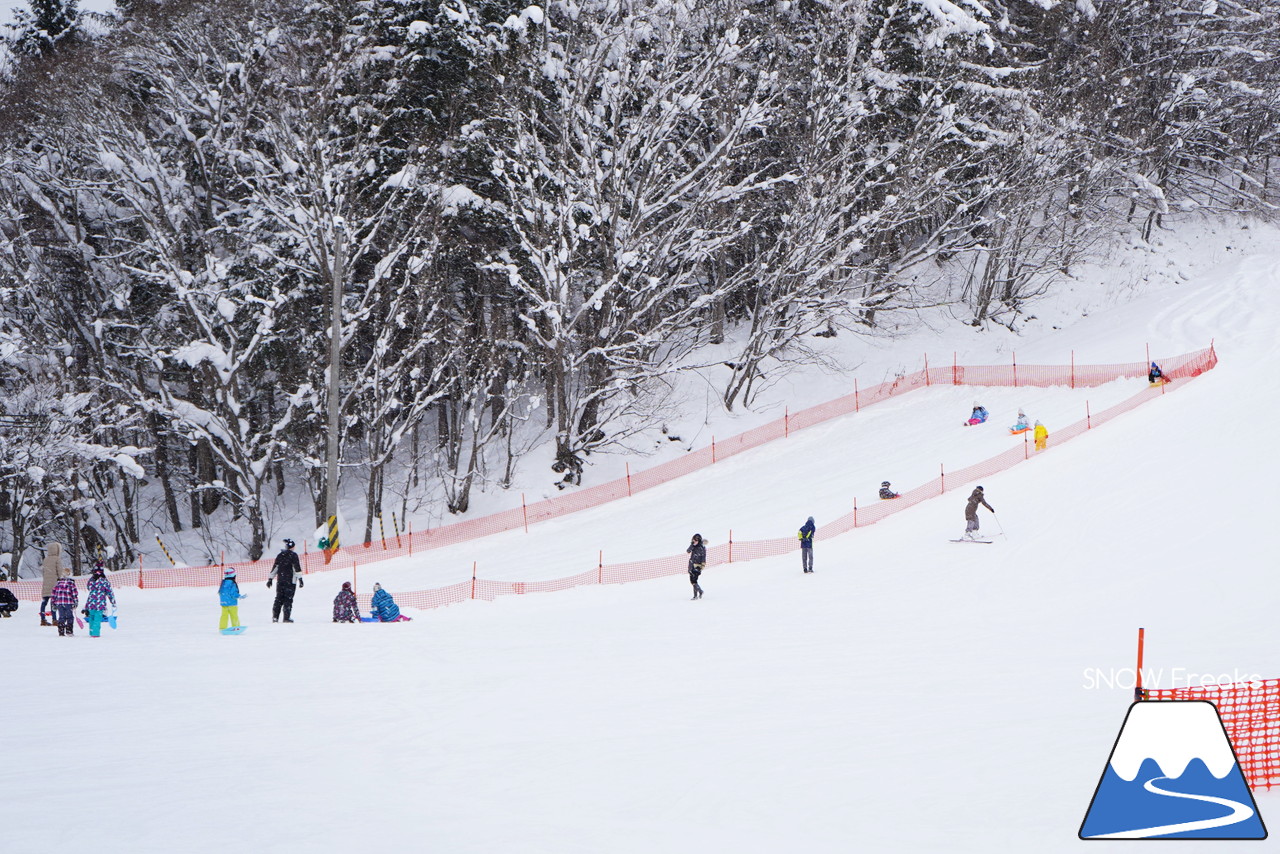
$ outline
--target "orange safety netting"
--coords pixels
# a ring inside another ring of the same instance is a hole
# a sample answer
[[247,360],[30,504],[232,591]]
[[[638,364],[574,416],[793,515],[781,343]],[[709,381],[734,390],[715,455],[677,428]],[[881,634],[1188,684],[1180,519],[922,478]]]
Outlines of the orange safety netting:
[[[804,429],[931,385],[1094,387],[1121,378],[1146,376],[1148,363],[1049,366],[1016,364],[1016,358],[1009,365],[929,367],[926,357],[926,368],[862,390],[855,380],[853,393],[781,418],[691,452],[673,460],[615,480],[509,510],[424,531],[403,533],[375,544],[342,547],[327,565],[320,551],[300,555],[304,572],[351,571],[357,567],[508,531],[615,501],[663,484]],[[683,573],[687,567],[684,554],[626,563],[602,565],[565,578],[525,582],[473,580],[436,589],[397,593],[398,602],[412,607],[431,608],[472,599],[492,600],[498,596],[561,590],[585,584],[622,583]],[[901,498],[859,508],[817,529],[817,536],[825,539],[875,522],[972,481],[1007,469],[1037,453],[1025,438],[1023,444],[982,462],[954,471],[940,471],[939,477],[901,493]],[[1210,348],[1160,360],[1168,384],[1144,389],[1126,401],[1083,419],[1053,432],[1048,445],[1054,447],[1187,382],[1217,365],[1216,353]],[[222,565],[124,570],[109,574],[114,585],[147,588],[218,585],[222,577]],[[731,542],[708,547],[708,566],[780,555],[799,549],[794,536],[774,539]],[[271,572],[273,557],[251,562],[235,562],[239,581],[263,582]],[[37,580],[8,584],[20,599],[39,601],[41,583]]]
[[1208,700],[1217,707],[1243,773],[1251,788],[1268,788],[1280,784],[1280,678],[1262,681],[1195,687],[1149,690],[1143,692],[1146,700]]

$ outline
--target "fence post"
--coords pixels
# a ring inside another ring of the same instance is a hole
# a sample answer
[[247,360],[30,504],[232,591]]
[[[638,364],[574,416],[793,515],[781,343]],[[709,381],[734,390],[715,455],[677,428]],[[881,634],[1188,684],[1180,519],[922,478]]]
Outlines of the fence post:
[[860,408],[859,403],[859,394],[857,378],[855,377],[854,381],[855,391],[855,412],[858,412]]
[[598,553],[598,576],[597,583],[602,585],[602,568],[603,564],[602,551],[601,549]]
[[522,508],[524,524],[524,531],[527,535],[528,531],[527,506],[524,493],[522,493]]
[[408,543],[408,551],[409,555],[413,555],[412,522],[406,519],[406,532]]
[[[632,497],[632,492],[631,477],[629,467],[629,461],[626,464],[626,479],[627,483],[628,497]],[[527,518],[526,520],[526,527],[527,525]]]
[[857,501],[856,496],[853,500],[853,525],[855,529],[857,526]]
[[927,352],[924,355],[924,370],[926,382],[926,387],[931,385],[929,374],[929,370]]
[[940,463],[940,494],[945,493],[945,472],[944,465]]
[[1016,355],[1016,351],[1013,351],[1012,355],[1013,373],[1013,385],[1016,389],[1018,387]]
[[1090,402],[1086,401],[1086,421],[1087,429],[1091,429],[1091,416],[1089,403]]
[[1027,432],[1024,431],[1023,435],[1024,437],[1024,460],[1029,458],[1029,443],[1027,437]]
[[789,437],[789,407],[784,407],[784,437]]
[[1074,350],[1071,350],[1071,363],[1070,382],[1070,386],[1073,390],[1075,388],[1074,365]]
[[716,462],[716,446],[715,439],[714,434],[711,438],[711,443],[712,459],[714,465]]
[[1142,677],[1142,673],[1144,653],[1144,641],[1145,629],[1140,626],[1138,634],[1137,662],[1134,701],[1140,701],[1145,699],[1145,692],[1143,688]]
[[477,562],[473,561],[473,573],[471,591],[471,595],[470,597],[473,601],[476,597],[476,570]]
[[139,553],[139,570],[138,589],[144,589],[143,572],[143,559],[141,553]]
[[728,562],[731,563],[733,562],[733,548],[732,529],[729,530],[728,549]]
[[953,352],[953,385],[959,385],[958,376],[958,357],[955,350]]

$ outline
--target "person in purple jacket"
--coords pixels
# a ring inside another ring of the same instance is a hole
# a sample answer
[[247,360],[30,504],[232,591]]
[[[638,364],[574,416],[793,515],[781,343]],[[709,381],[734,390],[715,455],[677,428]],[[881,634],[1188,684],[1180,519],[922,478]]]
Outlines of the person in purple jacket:
[[94,566],[87,588],[86,606],[90,633],[90,637],[100,637],[101,628],[107,601],[114,606],[116,601],[111,585],[105,576],[105,568],[100,560]]
[[61,572],[62,577],[56,582],[51,592],[51,604],[54,609],[59,636],[74,636],[74,612],[79,600],[79,590],[70,575],[70,569],[64,568]]

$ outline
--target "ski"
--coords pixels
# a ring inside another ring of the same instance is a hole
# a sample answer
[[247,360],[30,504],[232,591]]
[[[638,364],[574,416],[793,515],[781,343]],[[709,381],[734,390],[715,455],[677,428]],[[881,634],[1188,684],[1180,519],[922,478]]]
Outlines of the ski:
[[953,539],[949,542],[958,543],[974,543],[991,544],[993,540],[977,539],[962,538],[960,539]]

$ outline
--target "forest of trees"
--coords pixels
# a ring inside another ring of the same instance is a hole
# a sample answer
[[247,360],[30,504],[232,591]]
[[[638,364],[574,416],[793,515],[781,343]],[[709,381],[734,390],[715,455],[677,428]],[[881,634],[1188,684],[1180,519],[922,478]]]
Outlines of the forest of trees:
[[[36,0],[10,29],[0,88],[0,547],[17,561],[47,538],[128,564],[152,530],[198,530],[253,559],[263,554],[273,503],[289,489],[315,496],[317,522],[323,510],[327,397],[340,394],[345,494],[363,490],[369,521],[431,488],[451,513],[465,511],[476,488],[509,485],[523,453],[552,440],[559,483],[577,483],[587,456],[650,424],[675,369],[724,362],[723,406],[749,407],[766,369],[804,356],[815,336],[871,333],[895,312],[948,304],[970,324],[1007,323],[1125,227],[1146,238],[1170,216],[1272,212],[1280,141],[1280,1],[1269,0],[554,0],[544,7],[502,0],[121,0],[119,14],[90,25],[69,0]],[[326,385],[333,285],[342,291],[342,388]]]

